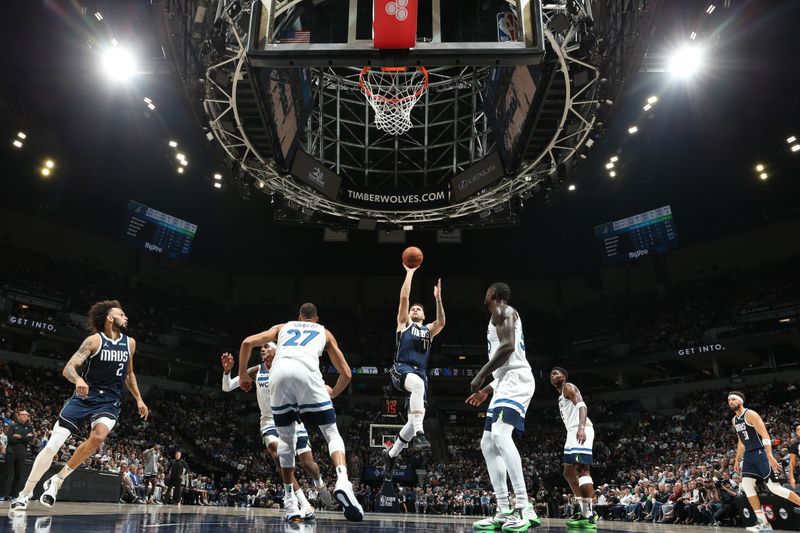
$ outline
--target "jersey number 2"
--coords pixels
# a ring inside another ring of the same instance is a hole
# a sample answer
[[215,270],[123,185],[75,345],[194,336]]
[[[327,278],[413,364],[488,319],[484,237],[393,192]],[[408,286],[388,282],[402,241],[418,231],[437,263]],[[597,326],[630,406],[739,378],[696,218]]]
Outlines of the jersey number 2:
[[119,366],[118,371],[117,369],[116,375],[121,377],[124,370],[124,367],[125,363],[120,363]]
[[[319,334],[319,331],[309,330],[302,330],[292,329],[287,332],[293,336],[284,342],[283,346],[305,346]],[[296,341],[305,333],[305,338],[299,343]]]

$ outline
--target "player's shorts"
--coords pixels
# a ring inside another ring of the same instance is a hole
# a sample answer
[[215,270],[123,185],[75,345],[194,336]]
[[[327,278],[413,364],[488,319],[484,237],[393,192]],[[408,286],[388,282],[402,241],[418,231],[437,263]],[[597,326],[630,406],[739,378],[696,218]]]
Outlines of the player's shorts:
[[98,391],[91,391],[86,399],[73,395],[64,404],[58,418],[60,425],[72,432],[80,432],[82,424],[87,418],[91,421],[92,428],[101,421],[112,430],[115,425],[121,410],[121,401],[118,397],[106,393],[102,394]]
[[331,399],[327,391],[325,383],[319,370],[311,371],[305,364],[292,359],[284,358],[275,362],[271,370],[270,398],[276,427],[284,427],[299,421],[321,426],[336,423],[336,416]]
[[593,464],[592,453],[594,434],[593,426],[588,426],[584,428],[586,439],[581,445],[577,439],[577,428],[568,429],[566,442],[564,446],[562,463],[566,465],[578,464],[589,465]]
[[528,369],[517,369],[508,371],[500,379],[495,381],[492,386],[494,390],[493,396],[486,413],[485,431],[491,431],[491,427],[496,421],[501,420],[512,425],[519,432],[524,432],[526,412],[535,390],[535,382],[532,372]]
[[428,379],[424,369],[420,369],[412,366],[406,363],[395,362],[390,370],[391,381],[394,388],[408,397],[410,394],[404,385],[407,374],[416,374],[422,379],[425,385],[424,401],[427,403]]
[[[307,431],[302,423],[296,423],[296,429],[295,429],[297,438],[296,445],[296,454],[300,455],[307,452],[311,452],[311,448]],[[261,428],[261,433],[263,441],[266,447],[268,447],[273,443],[278,443],[280,440],[276,426],[272,423]]]
[[745,451],[742,462],[742,477],[747,477],[759,480],[766,480],[770,478],[777,482],[777,476],[774,475],[770,466],[766,452],[763,448],[757,450]]

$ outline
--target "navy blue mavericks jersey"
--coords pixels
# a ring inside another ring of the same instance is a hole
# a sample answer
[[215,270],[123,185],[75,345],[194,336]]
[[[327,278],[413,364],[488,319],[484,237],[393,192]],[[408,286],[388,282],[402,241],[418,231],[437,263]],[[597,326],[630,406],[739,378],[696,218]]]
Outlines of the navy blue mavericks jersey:
[[412,322],[407,328],[396,333],[396,342],[397,344],[395,362],[404,363],[409,365],[418,369],[423,369],[427,368],[427,364],[430,353],[431,343],[431,333],[427,326],[418,324]]
[[738,437],[744,446],[746,451],[752,451],[764,449],[760,435],[756,431],[755,427],[746,422],[746,414],[749,410],[745,409],[741,416],[735,416],[733,419],[733,423]]
[[82,376],[89,386],[90,395],[99,393],[104,395],[108,394],[120,397],[128,369],[130,356],[129,337],[123,333],[115,342],[108,338],[103,333],[99,333],[101,344],[99,351],[89,358],[87,366]]

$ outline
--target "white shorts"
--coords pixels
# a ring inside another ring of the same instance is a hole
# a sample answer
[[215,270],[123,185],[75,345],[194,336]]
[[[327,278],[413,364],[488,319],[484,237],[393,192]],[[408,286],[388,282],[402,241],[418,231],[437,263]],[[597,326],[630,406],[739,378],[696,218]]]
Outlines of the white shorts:
[[592,426],[588,426],[584,428],[586,439],[582,445],[577,441],[577,427],[568,430],[566,442],[564,446],[563,459],[563,464],[581,464],[592,465],[592,452],[594,436],[594,431]]
[[270,400],[276,427],[284,427],[296,422],[303,420],[320,426],[335,423],[336,418],[331,399],[327,391],[325,383],[319,370],[311,371],[306,365],[289,358],[284,358],[275,362],[270,372]]
[[493,382],[492,386],[494,390],[492,399],[487,410],[485,430],[491,432],[491,425],[498,420],[502,420],[514,426],[516,430],[523,432],[526,413],[535,390],[535,382],[532,372],[528,369],[517,369],[507,371],[500,379]]
[[[300,455],[307,452],[311,452],[310,443],[308,433],[304,425],[298,422],[295,427],[296,437],[297,435],[296,448],[296,455]],[[270,421],[267,426],[262,426],[261,433],[265,446],[268,447],[273,443],[279,443],[280,439],[278,435],[277,429],[273,421]]]

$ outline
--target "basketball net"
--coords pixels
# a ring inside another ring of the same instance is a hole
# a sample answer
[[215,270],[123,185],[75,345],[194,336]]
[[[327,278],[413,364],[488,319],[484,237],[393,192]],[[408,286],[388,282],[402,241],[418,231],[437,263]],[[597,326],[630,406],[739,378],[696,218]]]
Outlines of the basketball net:
[[361,89],[375,113],[375,123],[377,128],[393,135],[404,134],[411,126],[411,110],[425,91],[428,85],[428,73],[424,67],[389,67],[377,68],[365,67],[361,70],[359,81]]

